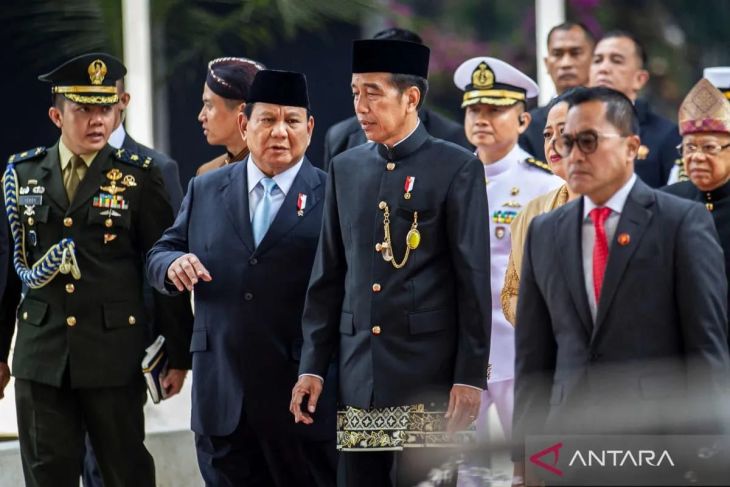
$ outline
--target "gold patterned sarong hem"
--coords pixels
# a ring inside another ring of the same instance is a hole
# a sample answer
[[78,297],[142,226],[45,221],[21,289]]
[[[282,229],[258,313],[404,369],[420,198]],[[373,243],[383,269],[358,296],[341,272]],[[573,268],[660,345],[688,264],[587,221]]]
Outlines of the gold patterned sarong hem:
[[468,430],[449,435],[446,430],[448,420],[444,417],[445,411],[427,410],[424,404],[407,406],[363,409],[348,406],[337,412],[337,449],[344,451],[399,451],[406,448],[443,447],[454,447],[472,444],[476,441],[473,426]]

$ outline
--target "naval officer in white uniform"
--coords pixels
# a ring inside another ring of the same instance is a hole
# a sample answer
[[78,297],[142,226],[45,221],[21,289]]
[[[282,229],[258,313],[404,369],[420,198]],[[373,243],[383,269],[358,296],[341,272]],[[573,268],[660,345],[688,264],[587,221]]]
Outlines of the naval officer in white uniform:
[[476,148],[476,154],[483,164],[490,212],[491,291],[492,301],[492,334],[488,388],[483,393],[477,429],[481,437],[486,437],[487,409],[494,403],[506,438],[511,438],[515,349],[514,344],[514,329],[502,313],[500,295],[511,247],[510,224],[527,202],[561,185],[563,181],[552,173],[548,165],[535,159],[518,146],[518,138],[529,126],[531,118],[526,109],[526,99],[537,96],[539,89],[533,80],[509,64],[492,57],[476,57],[463,62],[454,74],[454,82],[464,93],[462,107],[465,111],[464,127],[467,138]]

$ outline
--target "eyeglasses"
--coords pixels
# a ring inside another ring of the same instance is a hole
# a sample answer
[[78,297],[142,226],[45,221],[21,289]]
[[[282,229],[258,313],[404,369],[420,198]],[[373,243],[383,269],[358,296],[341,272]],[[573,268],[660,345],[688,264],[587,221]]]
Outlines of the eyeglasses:
[[730,147],[730,144],[721,145],[714,143],[708,143],[700,146],[693,144],[681,144],[676,147],[678,151],[680,156],[687,157],[695,153],[701,152],[706,155],[718,155],[722,151],[729,147]]
[[588,155],[594,153],[598,147],[599,138],[626,137],[619,134],[603,134],[599,133],[594,130],[587,130],[578,133],[574,136],[569,134],[563,134],[553,140],[552,145],[553,149],[562,157],[568,157],[575,145],[577,145],[579,149],[583,154]]

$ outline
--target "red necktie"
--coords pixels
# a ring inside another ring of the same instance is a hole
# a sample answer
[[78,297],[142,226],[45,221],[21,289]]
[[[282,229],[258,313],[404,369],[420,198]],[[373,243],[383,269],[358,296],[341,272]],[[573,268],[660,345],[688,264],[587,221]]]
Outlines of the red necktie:
[[611,213],[611,209],[606,207],[601,207],[592,209],[589,215],[594,224],[595,234],[593,252],[593,276],[594,290],[596,305],[598,305],[600,297],[603,281],[606,265],[608,259],[609,251],[605,228],[605,222]]

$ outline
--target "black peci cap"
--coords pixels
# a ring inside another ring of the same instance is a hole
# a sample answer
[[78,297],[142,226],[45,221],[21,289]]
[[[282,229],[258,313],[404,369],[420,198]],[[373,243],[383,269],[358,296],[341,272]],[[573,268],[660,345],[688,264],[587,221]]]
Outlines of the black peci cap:
[[226,57],[215,59],[209,62],[206,83],[211,90],[216,94],[227,99],[248,101],[250,88],[257,72],[265,68],[263,65],[255,61],[249,59],[237,57]]
[[273,70],[262,70],[257,73],[252,85],[247,103],[254,103],[258,102],[275,104],[285,106],[290,106],[301,107],[309,109],[309,103],[306,76],[304,74],[296,72]]
[[425,45],[407,41],[383,39],[367,39],[353,41],[352,73],[383,72],[397,74],[415,75],[427,79],[430,49]]

